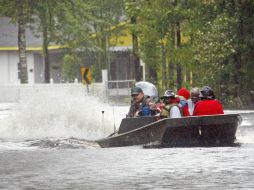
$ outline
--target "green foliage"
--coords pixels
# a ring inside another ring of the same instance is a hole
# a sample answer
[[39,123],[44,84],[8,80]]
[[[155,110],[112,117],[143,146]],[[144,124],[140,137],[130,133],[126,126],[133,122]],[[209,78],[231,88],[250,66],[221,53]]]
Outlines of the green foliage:
[[[241,106],[248,102],[250,92],[253,88],[254,83],[253,79],[254,41],[253,31],[254,25],[254,6],[253,1],[240,1],[228,0],[216,1],[194,0],[190,1],[162,0],[155,1],[129,0],[125,0],[126,12],[129,17],[135,15],[138,19],[138,23],[131,30],[138,35],[140,44],[139,54],[146,64],[148,69],[156,71],[158,78],[157,84],[162,84],[163,79],[165,72],[168,76],[169,84],[173,85],[168,88],[174,87],[174,83],[169,81],[177,79],[172,74],[176,72],[171,69],[176,68],[173,64],[180,64],[184,70],[184,73],[193,72],[193,86],[199,86],[208,85],[214,88],[219,97],[226,96],[225,102],[230,105]],[[176,49],[174,39],[175,23],[180,22],[181,37],[186,39]],[[190,86],[190,81],[185,81],[183,85]]]
[[[172,81],[175,79],[174,72],[171,68],[170,64],[177,64],[182,65],[183,68],[187,70],[191,65],[192,60],[190,56],[192,56],[191,44],[184,43],[179,46],[175,46],[176,42],[175,36],[176,30],[176,24],[180,23],[181,30],[186,25],[185,23],[191,13],[191,9],[187,6],[189,3],[185,1],[159,0],[155,1],[139,1],[125,0],[127,16],[135,15],[138,19],[135,28],[129,28],[138,35],[140,44],[140,50],[139,54],[142,59],[146,64],[148,70],[152,70],[156,71],[158,77],[157,81],[160,88],[174,88],[176,85],[175,81]],[[148,79],[153,82],[154,76],[148,74]],[[168,81],[175,86],[168,85]]]
[[80,76],[80,70],[81,66],[80,61],[81,61],[79,57],[79,56],[70,55],[66,54],[64,58],[64,62],[62,70],[63,76],[63,80],[69,82],[73,82],[77,76]]

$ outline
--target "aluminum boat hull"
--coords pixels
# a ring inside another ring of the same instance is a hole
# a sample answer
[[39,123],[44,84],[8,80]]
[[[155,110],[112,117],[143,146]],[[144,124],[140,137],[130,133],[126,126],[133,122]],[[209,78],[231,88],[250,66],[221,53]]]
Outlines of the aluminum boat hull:
[[123,119],[119,128],[119,132],[115,134],[106,138],[95,141],[103,148],[110,147],[118,147],[125,146],[142,145],[153,144],[170,147],[211,146],[229,146],[234,144],[237,128],[241,123],[242,119],[239,114],[225,114],[223,115],[197,116],[171,119],[167,118],[158,120],[156,117],[149,117],[127,118]]

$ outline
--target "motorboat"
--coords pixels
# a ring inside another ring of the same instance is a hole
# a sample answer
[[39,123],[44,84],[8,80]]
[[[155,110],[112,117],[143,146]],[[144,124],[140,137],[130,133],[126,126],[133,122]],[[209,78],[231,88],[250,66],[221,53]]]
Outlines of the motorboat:
[[208,146],[231,146],[235,143],[236,137],[236,130],[243,120],[239,114],[221,114],[219,115],[196,116],[177,118],[165,118],[161,119],[157,117],[152,116],[129,118],[123,118],[119,128],[117,132],[105,138],[96,141],[102,148],[111,147],[117,147],[139,145],[153,145],[165,147],[185,147]]

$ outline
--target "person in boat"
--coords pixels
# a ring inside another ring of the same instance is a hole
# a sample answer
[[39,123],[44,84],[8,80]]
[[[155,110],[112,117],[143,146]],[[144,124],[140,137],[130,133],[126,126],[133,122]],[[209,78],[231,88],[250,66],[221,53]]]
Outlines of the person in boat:
[[161,98],[164,104],[164,107],[162,108],[160,116],[163,118],[165,117],[174,118],[181,118],[182,116],[182,114],[181,109],[179,105],[180,101],[180,98],[176,96],[173,90],[167,90]]
[[200,92],[199,88],[195,87],[191,89],[190,94],[187,89],[183,88],[178,91],[178,95],[179,95],[181,100],[180,101],[180,107],[181,107],[183,112],[183,116],[187,117],[188,116],[192,116],[193,114],[194,109],[195,105],[200,99]]
[[143,90],[139,87],[133,87],[131,90],[131,94],[132,98],[131,105],[129,111],[127,115],[127,117],[133,117],[146,116],[155,115],[155,104],[149,96],[144,95]]
[[190,92],[190,98],[187,102],[187,104],[189,116],[192,116],[193,114],[194,109],[196,104],[200,99],[200,89],[197,87],[195,87],[191,89]]
[[195,104],[195,107],[193,113],[194,116],[207,115],[224,114],[223,107],[221,103],[217,100],[215,98],[214,92],[211,87],[207,86],[205,86],[201,89],[200,98],[201,100]]
[[184,87],[182,87],[182,88],[178,90],[177,95],[179,96],[180,100],[180,101],[179,105],[182,110],[183,116],[190,116],[190,114],[188,110],[188,104],[187,104],[190,98],[190,92]]

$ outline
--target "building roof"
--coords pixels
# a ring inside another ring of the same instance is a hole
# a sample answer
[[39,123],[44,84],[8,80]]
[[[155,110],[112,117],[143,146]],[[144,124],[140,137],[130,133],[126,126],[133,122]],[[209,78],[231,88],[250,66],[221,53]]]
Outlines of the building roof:
[[[16,24],[11,23],[11,19],[7,17],[0,17],[0,51],[6,51],[18,50],[18,25]],[[132,37],[130,32],[127,26],[128,22],[127,21],[123,21],[117,25],[112,27],[111,28],[112,31],[117,30],[117,32],[112,34],[110,41],[110,47],[111,51],[127,51],[131,49],[132,49]],[[39,37],[35,36],[29,27],[27,27],[26,30],[26,49],[28,50],[37,51],[42,50],[42,39],[39,35]],[[48,48],[49,49],[57,49],[62,48],[65,46],[55,45],[51,44]],[[96,36],[96,33],[91,36]]]
[[[0,50],[18,50],[18,25],[16,24],[11,23],[11,19],[7,17],[0,17]],[[41,50],[42,48],[42,38],[40,37],[35,37],[35,36],[31,30],[27,27],[26,30],[26,44],[27,50]],[[61,46],[49,46],[49,49],[57,49]]]

